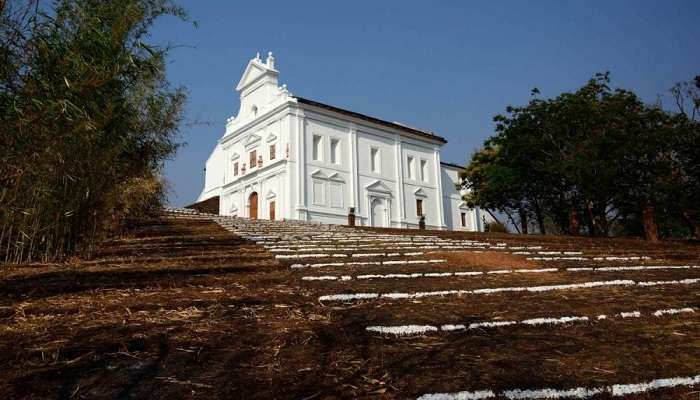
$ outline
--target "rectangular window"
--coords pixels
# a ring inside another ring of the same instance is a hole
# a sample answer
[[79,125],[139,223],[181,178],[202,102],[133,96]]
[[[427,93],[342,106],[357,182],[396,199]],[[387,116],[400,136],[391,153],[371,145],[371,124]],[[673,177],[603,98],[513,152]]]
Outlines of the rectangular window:
[[325,205],[325,184],[321,181],[313,181],[312,190],[313,188],[313,204],[318,205]]
[[234,162],[233,167],[233,172],[234,176],[237,176],[239,171],[239,166],[238,162]]
[[423,214],[423,200],[421,199],[417,199],[416,202],[416,206],[417,216],[422,216]]
[[414,158],[410,156],[408,156],[407,161],[407,169],[408,179],[414,179]]
[[315,161],[321,161],[322,159],[322,140],[321,136],[314,135],[313,137],[312,150],[312,159]]
[[427,182],[427,175],[428,177],[427,168],[427,161],[425,160],[421,160],[420,163],[420,177],[422,181]]
[[274,160],[276,157],[276,146],[275,144],[271,144],[269,148],[270,154],[269,153],[269,158],[270,160]]
[[337,208],[343,208],[343,185],[340,183],[330,183],[330,206]]
[[462,227],[466,227],[466,213],[463,212],[460,214],[461,218],[461,225]]
[[380,167],[379,150],[376,148],[371,148],[370,151],[371,171],[376,173],[380,172]]
[[331,163],[334,164],[340,164],[340,143],[338,139],[331,139],[330,145],[331,147],[330,152],[331,150]]
[[250,152],[249,165],[251,169],[255,167],[257,163],[257,155],[256,150],[254,150]]

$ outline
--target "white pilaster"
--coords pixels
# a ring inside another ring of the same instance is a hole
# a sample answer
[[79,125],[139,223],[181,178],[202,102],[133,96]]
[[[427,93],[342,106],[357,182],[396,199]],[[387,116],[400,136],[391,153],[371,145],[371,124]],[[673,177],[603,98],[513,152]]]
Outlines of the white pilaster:
[[296,153],[297,157],[297,172],[298,176],[297,195],[298,201],[296,206],[297,216],[300,220],[307,220],[307,206],[306,191],[307,187],[306,170],[306,129],[305,116],[303,111],[299,109],[296,112],[296,129],[297,149]]
[[[285,181],[290,182],[286,186],[285,190],[284,209],[283,217],[289,219],[295,219],[295,213],[294,208],[297,203],[297,193],[293,192],[293,188],[298,186],[298,177],[294,170],[296,159],[296,138],[294,134],[294,119],[291,114],[287,114],[285,118],[287,119],[286,145],[284,149],[281,149],[284,155],[287,159],[286,170],[286,177]],[[287,150],[289,150],[289,154],[287,154]]]
[[350,124],[350,144],[349,148],[350,154],[350,170],[352,179],[351,180],[351,206],[355,207],[355,211],[356,215],[360,215],[362,211],[361,210],[360,191],[358,180],[359,173],[358,162],[357,135],[356,124]]
[[403,179],[403,143],[400,136],[396,135],[394,140],[395,166],[395,172],[396,188],[399,216],[399,227],[406,227],[406,206]]
[[436,180],[435,180],[437,187],[437,196],[438,200],[436,201],[437,205],[437,212],[439,224],[439,229],[446,229],[443,206],[443,192],[444,194],[441,177],[442,166],[441,168],[440,153],[439,148],[434,149],[435,170]]

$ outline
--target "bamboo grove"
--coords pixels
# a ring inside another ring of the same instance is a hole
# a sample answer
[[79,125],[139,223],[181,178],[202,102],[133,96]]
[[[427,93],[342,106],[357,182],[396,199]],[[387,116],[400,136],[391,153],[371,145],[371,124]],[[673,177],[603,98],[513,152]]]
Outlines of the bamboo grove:
[[524,107],[508,107],[505,114],[495,117],[495,134],[486,141],[484,147],[474,154],[468,167],[462,174],[465,188],[471,190],[466,199],[472,204],[495,211],[494,216],[503,218],[520,233],[532,232],[600,236],[624,235],[643,236],[653,241],[663,237],[696,238],[700,231],[700,75],[692,81],[676,84],[669,93],[674,102],[668,111],[660,104],[646,105],[631,90],[611,89],[609,73],[597,75],[575,93],[564,93],[552,99],[540,99],[538,89],[533,90],[533,99]]
[[154,21],[165,14],[185,19],[183,10],[165,0],[65,0],[50,2],[47,10],[41,1],[0,1],[0,164],[0,259],[10,262],[59,259],[77,253],[89,254],[96,240],[159,207],[165,191],[160,175],[164,161],[173,155],[178,146],[176,140],[185,98],[183,88],[173,88],[165,78],[165,65],[168,48],[157,47],[146,42]]

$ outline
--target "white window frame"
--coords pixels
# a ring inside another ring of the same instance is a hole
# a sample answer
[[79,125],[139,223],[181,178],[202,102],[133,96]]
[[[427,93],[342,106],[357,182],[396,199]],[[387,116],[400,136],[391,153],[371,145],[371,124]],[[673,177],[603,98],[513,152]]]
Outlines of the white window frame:
[[414,167],[415,161],[414,163],[415,159],[413,156],[407,156],[407,176],[408,180],[414,180],[415,174]]
[[372,146],[371,148],[370,146],[370,168],[372,173],[381,173],[381,160],[380,149],[377,147]]
[[[318,206],[326,206],[326,192],[327,182],[321,179],[317,179],[313,178],[312,181],[312,204]],[[321,187],[320,191],[317,192],[316,189],[317,185],[320,185]],[[319,201],[316,200],[317,194],[321,195]]]
[[420,166],[419,164],[420,172],[420,177],[421,181],[426,182],[428,182],[428,175],[429,177],[428,170],[428,164],[427,160],[423,159],[420,159]]
[[340,139],[336,138],[331,138],[330,141],[330,158],[331,164],[337,165],[341,164],[340,160],[341,156],[341,143]]
[[[313,135],[312,138],[312,160],[315,161],[323,161],[323,137],[320,135]],[[318,146],[316,141],[318,138]]]

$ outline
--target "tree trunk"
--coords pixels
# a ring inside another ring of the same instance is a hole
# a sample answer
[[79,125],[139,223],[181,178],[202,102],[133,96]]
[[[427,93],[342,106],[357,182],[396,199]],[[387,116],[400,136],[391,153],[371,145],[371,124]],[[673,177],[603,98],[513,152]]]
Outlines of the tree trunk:
[[655,214],[654,206],[648,204],[643,211],[643,220],[645,237],[647,241],[654,242],[658,242],[658,232]]
[[535,214],[540,232],[540,234],[545,235],[546,233],[545,229],[544,218],[539,202],[535,200],[533,202],[535,209]]
[[690,235],[691,239],[700,239],[700,225],[697,225],[694,218],[692,218],[691,213],[690,213],[686,211],[682,213],[684,221],[685,222],[689,230]]
[[[486,209],[486,212],[491,216],[493,220],[500,224],[504,226],[506,226],[506,224],[503,224],[490,210]],[[486,228],[485,217],[482,217],[482,218],[484,222],[484,228]]]
[[596,213],[598,216],[598,230],[601,236],[607,237],[609,234],[609,228],[610,224],[608,220],[606,209],[606,202],[600,201],[595,205]]
[[520,221],[521,229],[522,234],[528,235],[528,222],[526,210],[521,206],[518,210],[519,217]]
[[516,230],[518,234],[521,234],[521,232],[517,224],[511,214],[505,209],[503,209],[503,211],[506,215]]
[[589,201],[585,201],[586,208],[587,214],[586,222],[588,227],[588,232],[589,236],[596,236],[597,234],[597,229],[595,223],[595,218]]
[[570,234],[574,236],[578,236],[580,232],[580,225],[578,215],[576,208],[573,205],[570,210],[569,219],[569,226]]

